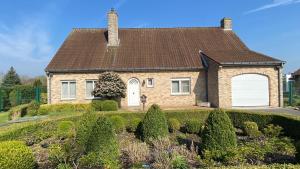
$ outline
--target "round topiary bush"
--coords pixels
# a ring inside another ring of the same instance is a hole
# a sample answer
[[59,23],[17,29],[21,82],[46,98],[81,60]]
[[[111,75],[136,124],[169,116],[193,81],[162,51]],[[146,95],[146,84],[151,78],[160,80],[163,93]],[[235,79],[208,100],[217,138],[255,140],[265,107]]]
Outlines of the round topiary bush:
[[127,126],[128,127],[126,127],[129,132],[136,132],[138,127],[142,120],[139,118],[135,118],[131,119]]
[[188,119],[185,123],[185,129],[187,133],[196,134],[198,134],[200,132],[202,124],[201,124],[199,120],[193,119],[189,120]]
[[232,147],[236,147],[237,143],[237,139],[236,137],[235,130],[228,116],[223,110],[217,109],[210,113],[207,120],[206,121],[202,134],[202,146],[203,150],[208,150],[212,151],[217,150],[224,151],[228,148]]
[[245,134],[251,138],[255,138],[260,136],[263,134],[259,131],[257,123],[248,121],[247,121],[245,122],[244,123],[243,130]]
[[87,152],[94,152],[99,155],[98,156],[100,161],[103,162],[104,168],[118,168],[119,164],[119,150],[117,142],[115,133],[111,121],[106,117],[103,116],[98,118],[92,130],[92,132],[89,139],[87,148]]
[[111,116],[110,119],[112,123],[116,133],[120,133],[124,131],[125,127],[125,119],[123,117],[116,115],[115,116]]
[[147,142],[153,140],[151,139],[156,139],[160,138],[165,137],[168,135],[168,127],[166,119],[165,114],[163,113],[158,105],[154,104],[148,110],[143,120],[142,125],[143,140]]
[[92,109],[96,111],[101,111],[102,110],[102,106],[103,100],[92,100],[91,105]]
[[118,109],[118,103],[114,100],[105,100],[102,102],[102,106],[101,111],[117,111]]
[[178,131],[180,129],[181,125],[179,121],[175,118],[171,118],[169,119],[168,120],[168,127],[170,132]]
[[22,142],[18,141],[7,141],[5,142],[0,142],[0,168],[3,169],[31,169],[35,168],[35,164],[36,165],[34,156],[32,150],[28,147]]

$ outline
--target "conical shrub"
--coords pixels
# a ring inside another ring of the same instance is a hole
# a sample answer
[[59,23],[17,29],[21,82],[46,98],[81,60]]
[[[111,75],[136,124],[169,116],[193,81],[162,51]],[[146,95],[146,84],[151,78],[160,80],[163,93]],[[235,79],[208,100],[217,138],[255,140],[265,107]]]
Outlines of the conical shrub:
[[166,137],[168,134],[168,128],[167,121],[165,115],[162,111],[158,105],[154,104],[148,110],[142,122],[142,127],[143,137],[144,141],[149,142],[149,141],[164,137]]
[[207,150],[212,151],[216,150],[221,151],[226,151],[227,148],[234,147],[237,145],[237,140],[234,127],[233,126],[228,116],[223,110],[217,109],[212,112],[211,112],[206,121],[202,134],[202,150]]

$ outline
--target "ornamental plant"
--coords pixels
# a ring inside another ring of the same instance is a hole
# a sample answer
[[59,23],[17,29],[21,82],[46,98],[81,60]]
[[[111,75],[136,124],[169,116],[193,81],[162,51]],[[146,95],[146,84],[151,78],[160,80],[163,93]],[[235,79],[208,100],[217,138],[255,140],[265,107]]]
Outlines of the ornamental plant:
[[202,134],[202,145],[203,150],[207,150],[212,151],[216,150],[221,151],[225,151],[229,148],[238,146],[237,145],[237,140],[234,127],[233,126],[228,116],[223,110],[217,109],[212,112],[211,112],[206,121]]
[[142,125],[142,129],[144,141],[148,142],[152,140],[158,139],[164,137],[166,137],[168,134],[168,128],[167,121],[165,115],[157,104],[153,104],[148,110],[143,120]]
[[17,141],[7,141],[5,142],[0,142],[0,169],[31,169],[35,168],[36,163],[35,162],[35,158],[33,153],[31,149],[24,144],[23,142]]
[[117,73],[111,72],[103,72],[105,73],[100,74],[97,82],[95,85],[95,90],[94,88],[93,94],[94,96],[108,99],[112,99],[125,98],[126,90],[126,85]]

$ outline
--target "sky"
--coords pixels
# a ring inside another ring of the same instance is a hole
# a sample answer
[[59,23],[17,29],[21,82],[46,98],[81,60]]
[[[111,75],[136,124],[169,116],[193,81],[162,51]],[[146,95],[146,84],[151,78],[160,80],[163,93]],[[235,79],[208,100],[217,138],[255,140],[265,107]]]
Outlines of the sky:
[[229,17],[233,19],[233,30],[247,45],[251,49],[285,61],[286,63],[284,68],[286,73],[293,72],[300,67],[300,0],[207,0],[123,0],[23,0],[1,0],[0,5],[0,72],[7,72],[10,66],[14,66],[18,73],[22,75],[36,76],[45,74],[44,69],[50,61],[71,30],[74,28],[105,28],[107,24],[106,14],[111,8],[115,8],[119,15],[119,26],[139,28],[151,27],[202,27],[219,26],[220,20],[224,17]]

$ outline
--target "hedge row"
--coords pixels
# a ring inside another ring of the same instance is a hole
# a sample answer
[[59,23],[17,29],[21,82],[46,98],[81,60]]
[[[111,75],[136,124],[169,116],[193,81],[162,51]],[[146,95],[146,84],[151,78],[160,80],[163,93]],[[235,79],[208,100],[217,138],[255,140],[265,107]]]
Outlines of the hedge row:
[[[280,125],[283,129],[284,133],[288,136],[294,138],[292,139],[300,140],[300,121],[293,117],[283,116],[265,113],[251,113],[232,110],[227,111],[227,112],[234,126],[238,128],[242,128],[244,122],[248,121],[252,121],[257,123],[259,128],[262,129],[268,124]],[[0,136],[0,141],[17,139],[21,139],[26,136],[30,135],[34,136],[36,132],[44,137],[52,133],[47,132],[52,130],[52,127],[56,125],[57,121],[50,121],[46,122],[32,123],[32,125],[20,129],[4,132]],[[178,120],[182,124],[191,119],[197,119],[203,125],[208,116],[211,111],[205,110],[197,110],[183,111],[178,110],[174,111],[165,111],[166,119],[174,118]],[[108,117],[117,115],[123,117],[125,120],[125,125],[128,126],[135,118],[143,119],[146,113],[132,112],[125,113],[119,112],[112,112],[110,113],[104,113]],[[62,120],[69,120],[74,122],[78,121],[82,116],[76,117],[67,118]],[[99,116],[103,114],[98,113]],[[40,107],[45,107],[44,105]]]

